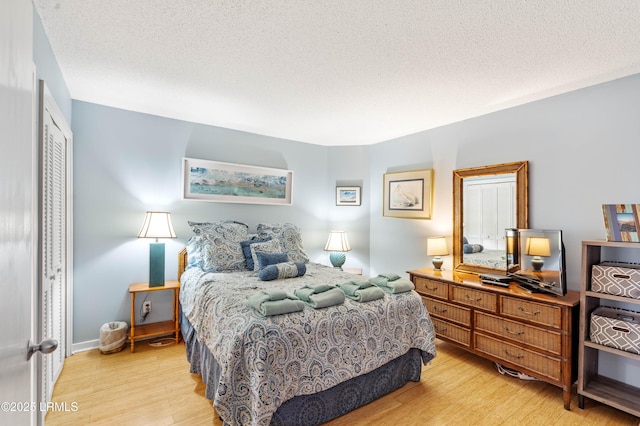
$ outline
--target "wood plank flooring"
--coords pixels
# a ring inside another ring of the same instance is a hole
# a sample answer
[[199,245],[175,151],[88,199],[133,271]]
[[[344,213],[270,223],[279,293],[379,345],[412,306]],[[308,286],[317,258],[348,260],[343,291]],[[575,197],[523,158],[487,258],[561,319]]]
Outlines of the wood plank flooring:
[[[417,425],[540,425],[549,426],[580,425],[640,425],[639,418],[587,399],[584,410],[578,409],[575,388],[570,412],[563,409],[561,389],[545,383],[521,380],[498,374],[493,363],[441,341],[437,341],[438,356],[430,365],[423,367],[422,381],[409,383],[402,388],[364,407],[327,423],[325,426],[384,425],[402,426]],[[222,425],[211,405],[204,395],[204,387],[198,375],[190,374],[183,344],[160,347],[152,347],[141,341],[133,354],[128,349],[115,354],[103,355],[97,350],[78,353],[66,359],[63,371],[55,386],[52,400],[60,411],[49,411],[46,418],[46,426],[103,425],[157,425],[161,426],[184,425]]]

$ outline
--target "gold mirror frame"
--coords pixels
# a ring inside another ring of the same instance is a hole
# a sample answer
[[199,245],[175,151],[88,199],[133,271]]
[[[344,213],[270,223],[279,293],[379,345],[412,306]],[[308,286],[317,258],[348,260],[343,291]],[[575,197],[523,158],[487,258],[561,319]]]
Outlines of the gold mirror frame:
[[482,273],[506,272],[506,263],[504,269],[491,268],[467,263],[463,263],[463,186],[465,178],[515,173],[516,179],[516,228],[528,228],[528,161],[517,162],[454,170],[453,174],[453,267],[455,271]]

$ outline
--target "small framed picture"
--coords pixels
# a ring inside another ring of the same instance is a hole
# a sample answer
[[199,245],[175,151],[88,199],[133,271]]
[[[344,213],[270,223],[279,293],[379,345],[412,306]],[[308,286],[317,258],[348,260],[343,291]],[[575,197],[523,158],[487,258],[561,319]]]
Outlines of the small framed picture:
[[336,186],[336,206],[361,206],[361,187],[357,186]]
[[605,204],[602,206],[605,226],[607,233],[607,241],[639,242],[640,218],[640,204]]

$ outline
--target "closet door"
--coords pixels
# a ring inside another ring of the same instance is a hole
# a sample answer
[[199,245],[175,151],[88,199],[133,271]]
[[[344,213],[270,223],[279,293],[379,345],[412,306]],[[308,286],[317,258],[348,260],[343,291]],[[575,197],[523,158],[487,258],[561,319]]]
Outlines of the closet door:
[[40,208],[41,229],[40,234],[41,259],[40,263],[41,277],[41,321],[41,340],[55,339],[58,343],[58,349],[50,355],[42,357],[41,384],[41,401],[46,402],[50,401],[54,385],[62,369],[66,354],[67,342],[68,292],[70,285],[70,211],[70,166],[69,157],[71,146],[71,132],[43,82],[41,82],[42,107],[41,112],[41,146],[40,169],[41,173]]

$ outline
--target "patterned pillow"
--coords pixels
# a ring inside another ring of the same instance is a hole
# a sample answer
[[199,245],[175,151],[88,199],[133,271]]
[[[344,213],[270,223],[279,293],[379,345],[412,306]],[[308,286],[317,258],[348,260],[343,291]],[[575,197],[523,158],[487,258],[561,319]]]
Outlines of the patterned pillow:
[[281,263],[269,265],[263,269],[258,274],[261,281],[268,281],[277,279],[292,278],[302,276],[306,273],[306,267],[304,263],[300,262],[284,262],[286,263]]
[[219,236],[229,241],[238,243],[249,239],[248,234],[248,225],[240,222],[232,221],[197,222],[188,221],[189,226],[191,227],[195,235],[212,235]]
[[259,268],[259,262],[257,256],[257,252],[270,253],[282,253],[283,249],[278,241],[274,239],[270,239],[270,240],[263,242],[250,245],[250,249],[253,262],[254,266],[253,270],[258,272]]
[[261,239],[256,236],[249,240],[240,242],[243,252],[245,259],[246,265],[246,269],[253,271],[254,269],[254,263],[251,251],[251,245],[258,243],[265,242],[271,240],[271,238]]
[[296,262],[301,262],[305,263],[309,262],[309,258],[306,254],[303,247],[301,235],[298,227],[290,223],[285,223],[283,224],[258,224],[257,230],[260,238],[264,238],[271,237],[275,240],[280,241],[283,251],[287,253],[291,261]]
[[258,270],[261,270],[270,265],[281,263],[290,262],[288,255],[285,253],[274,253],[256,252],[256,256],[258,261]]
[[200,223],[188,221],[195,235],[187,241],[188,263],[188,268],[198,267],[207,272],[239,271],[245,269],[245,260],[240,242],[248,238],[248,226],[239,222],[225,221]]

